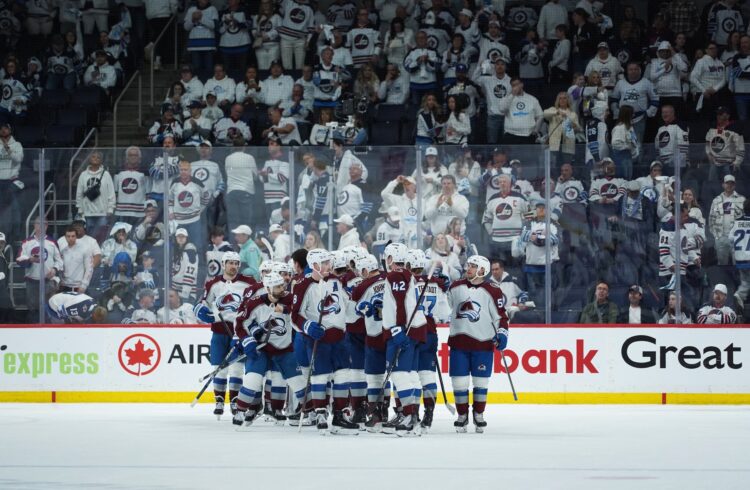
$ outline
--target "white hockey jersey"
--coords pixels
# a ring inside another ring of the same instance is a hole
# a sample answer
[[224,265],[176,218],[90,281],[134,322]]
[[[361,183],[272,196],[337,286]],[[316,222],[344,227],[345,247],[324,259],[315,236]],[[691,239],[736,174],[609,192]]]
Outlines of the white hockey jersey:
[[203,209],[207,206],[210,201],[210,196],[201,182],[191,178],[188,182],[185,183],[178,179],[174,180],[170,187],[170,192],[168,200],[170,214],[178,225],[184,225],[193,223],[199,220]]
[[271,204],[280,202],[287,197],[288,193],[289,162],[280,160],[267,160],[262,168],[268,172],[266,176],[262,178],[264,185],[264,199],[267,204]]
[[[267,338],[267,343],[264,350],[272,354],[289,352],[292,350],[293,330],[289,307],[291,302],[286,297],[277,303],[273,303],[268,299],[268,294],[264,293],[243,303],[241,310],[236,320],[237,335],[241,338],[248,336],[253,329],[259,326],[262,330],[261,337],[258,342],[259,344]],[[277,311],[277,306],[281,306],[282,312]]]
[[492,242],[510,242],[516,237],[520,235],[523,225],[523,217],[529,210],[529,205],[527,200],[520,194],[516,192],[512,192],[504,197],[498,193],[487,204],[483,217],[483,224],[487,232],[492,238]]
[[[64,264],[59,250],[56,243],[48,236],[43,239],[43,248],[40,244],[40,240],[36,236],[31,236],[22,242],[19,254],[16,260],[17,264],[26,269],[24,275],[25,279],[30,279],[38,281],[42,278],[42,262],[44,265],[45,274],[54,267],[59,272],[63,271]],[[30,260],[36,256],[40,261],[35,263]]]
[[208,160],[199,160],[191,163],[192,178],[203,185],[203,189],[213,198],[226,191],[226,185],[220,169],[218,163]]
[[[216,315],[220,314],[221,318],[231,327],[234,323],[246,292],[251,293],[260,287],[252,277],[239,274],[232,280],[225,279],[223,275],[218,275],[206,283],[200,300],[196,305],[196,309],[202,305],[207,306],[214,314],[216,321],[211,324],[211,330],[216,333],[228,335],[227,328]],[[234,331],[230,334],[234,335]]]
[[117,197],[114,215],[118,216],[142,218],[144,215],[144,204],[146,199],[147,183],[147,178],[142,172],[135,170],[124,170],[115,175],[114,180],[114,186]]
[[380,38],[380,32],[369,26],[365,27],[354,27],[348,33],[346,39],[346,45],[350,48],[353,63],[355,67],[359,67],[369,62],[372,56],[379,56],[382,46]]
[[306,3],[300,3],[294,0],[284,0],[281,4],[281,8],[283,16],[281,24],[277,29],[282,39],[286,39],[290,40],[306,38],[310,31],[314,25],[314,13],[311,7]]
[[[559,240],[557,227],[554,223],[550,223],[549,233],[547,234],[546,222],[542,221],[533,221],[522,230],[521,237],[521,241],[526,244],[525,251],[525,264],[532,266],[544,266],[546,263],[546,240],[550,240],[550,258],[553,262],[559,260],[558,246]],[[536,234],[536,238],[532,239],[532,234]]]
[[706,135],[706,144],[705,149],[707,157],[716,166],[734,165],[738,168],[744,160],[745,153],[744,138],[739,127],[733,124],[731,124],[722,129],[715,127],[710,128]]
[[503,43],[501,38],[494,39],[485,34],[481,38],[479,42],[479,53],[478,62],[480,65],[483,61],[488,60],[493,64],[499,59],[503,60],[507,65],[511,60],[510,49]]
[[699,309],[696,323],[701,324],[733,324],[737,322],[737,316],[733,309],[726,305],[719,307],[709,304]]
[[341,340],[344,335],[346,323],[346,307],[348,299],[348,295],[340,281],[336,278],[332,277],[317,283],[311,277],[307,277],[295,285],[293,290],[292,307],[292,316],[295,330],[305,331],[305,321],[317,322],[321,319],[320,326],[326,330],[322,342],[331,343]]
[[659,58],[654,58],[646,69],[646,77],[653,83],[656,93],[661,97],[682,97],[682,81],[687,75],[688,68],[682,57],[678,55],[674,55],[670,59],[666,60]]
[[157,319],[160,323],[169,324],[193,324],[198,323],[194,313],[194,306],[187,303],[183,303],[176,309],[170,308],[168,316],[167,315],[167,311],[165,307],[159,309],[156,314]]
[[195,246],[191,243],[187,243],[182,250],[177,249],[173,249],[172,272],[172,285],[182,300],[190,302],[194,301],[197,296],[198,287],[197,282],[199,263],[199,255]]
[[48,301],[48,313],[54,318],[58,320],[71,320],[76,318],[74,317],[88,318],[93,310],[96,306],[96,302],[89,296],[85,294],[75,293],[69,293],[58,293],[50,297]]
[[[685,223],[681,223],[680,238],[681,243],[680,256],[680,263],[679,267],[681,275],[685,275],[688,265],[694,264],[696,259],[700,257],[701,253],[701,249],[705,240],[705,231],[698,221],[689,218]],[[670,214],[662,221],[659,233],[659,276],[669,276],[675,273],[677,268],[676,263],[676,258],[675,225],[674,216]],[[675,270],[670,270],[673,266]]]
[[628,105],[632,107],[634,112],[632,120],[633,124],[640,122],[647,114],[647,110],[649,116],[655,115],[657,109],[659,105],[659,98],[655,91],[652,83],[647,78],[642,78],[635,83],[631,83],[626,79],[622,79],[617,82],[614,89],[610,95],[610,99],[619,105],[615,112],[619,114],[619,106]]
[[[435,50],[428,48],[415,48],[408,53],[404,60],[404,67],[410,75],[410,82],[414,84],[433,84],[436,80],[436,72],[440,62],[440,58]],[[418,61],[423,55],[427,55],[427,60],[424,64]]]
[[590,202],[598,202],[603,198],[607,198],[619,201],[625,193],[625,185],[626,181],[624,179],[615,177],[601,177],[593,180],[590,188],[589,197]]
[[687,167],[688,161],[689,149],[688,130],[687,125],[684,130],[679,124],[673,123],[659,128],[655,140],[655,145],[659,160],[665,166],[676,168],[679,161],[679,168]]
[[452,313],[450,328],[449,346],[460,350],[479,351],[492,351],[494,347],[493,341],[500,328],[508,329],[509,323],[505,309],[502,305],[503,299],[500,287],[491,282],[485,282],[479,285],[474,285],[465,280],[456,281],[451,287],[448,294],[448,300]]
[[623,67],[618,59],[610,55],[609,55],[603,60],[598,56],[596,56],[590,60],[585,69],[585,76],[589,76],[592,71],[596,71],[600,73],[602,86],[609,89],[613,88],[623,73]]
[[[251,39],[249,29],[251,24],[244,11],[240,8],[235,11],[226,10],[221,13],[219,17],[219,34],[220,32],[219,46],[223,52],[231,53],[232,52],[244,52],[250,45]],[[278,14],[272,17],[274,17],[280,21]]]

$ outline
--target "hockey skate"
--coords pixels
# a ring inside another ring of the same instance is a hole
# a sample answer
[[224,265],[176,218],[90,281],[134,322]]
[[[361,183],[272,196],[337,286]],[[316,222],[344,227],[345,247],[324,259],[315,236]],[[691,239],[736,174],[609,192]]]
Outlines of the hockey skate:
[[382,432],[382,404],[378,403],[370,406],[369,409],[369,417],[364,425],[366,431],[373,433]]
[[314,414],[317,427],[318,431],[319,431],[320,435],[328,435],[328,426],[327,419],[328,415],[327,410],[323,409],[317,409]]
[[402,412],[398,411],[391,419],[383,423],[381,432],[388,434],[395,434],[397,426],[401,425],[405,418]]
[[282,410],[278,410],[278,409],[273,411],[272,417],[274,422],[274,425],[279,426],[284,426],[287,419],[287,416],[284,414]]
[[252,409],[248,409],[247,411],[239,411],[234,415],[232,423],[236,426],[236,431],[242,431],[250,427],[256,419],[258,412]]
[[235,397],[231,399],[230,404],[230,409],[231,413],[233,416],[237,414],[238,412],[237,401],[237,397]]
[[459,433],[467,433],[467,427],[469,423],[468,418],[468,414],[459,414],[458,419],[454,423],[455,430]]
[[422,433],[427,433],[430,431],[433,419],[434,406],[430,407],[425,406],[425,410],[422,419],[420,423],[420,428]]
[[300,415],[300,413],[296,413],[288,416],[287,417],[290,426],[298,427],[301,419],[302,427],[315,425],[314,416],[312,419],[310,416],[310,412],[305,412]]
[[483,433],[485,428],[486,428],[487,424],[483,417],[483,413],[473,412],[473,422],[475,426],[475,431],[478,433]]
[[357,407],[354,411],[353,415],[351,419],[351,422],[359,426],[359,430],[366,430],[365,424],[367,420],[367,409],[364,403]]
[[265,401],[263,411],[264,421],[269,422],[273,421],[274,420],[273,415],[273,410],[271,407],[270,401]]
[[395,429],[397,437],[416,437],[421,436],[418,417],[415,413],[410,416],[404,416],[401,424],[397,425]]
[[224,397],[220,396],[215,396],[215,403],[216,401],[215,408],[213,412],[213,413],[217,418],[217,420],[221,420],[221,416],[223,415],[224,411]]
[[[342,411],[334,411],[333,418],[331,430],[331,434],[346,435],[358,435],[359,430],[359,425],[350,421],[346,420],[344,416]],[[320,428],[320,424],[318,427]]]

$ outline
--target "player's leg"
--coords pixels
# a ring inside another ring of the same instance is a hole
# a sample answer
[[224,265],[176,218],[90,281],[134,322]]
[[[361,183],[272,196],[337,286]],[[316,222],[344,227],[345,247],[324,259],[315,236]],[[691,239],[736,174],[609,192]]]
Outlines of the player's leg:
[[392,422],[390,421],[383,425],[384,431],[394,429],[396,433],[402,435],[414,433],[414,429],[419,404],[417,397],[421,395],[421,389],[417,372],[417,347],[414,340],[410,339],[403,346],[397,361],[395,357],[397,348],[392,341],[388,343],[386,355],[388,364],[395,363],[391,377],[402,405],[402,416]]
[[494,351],[476,351],[471,353],[471,372],[473,388],[473,420],[477,432],[481,433],[487,425],[483,417],[487,400],[489,380],[493,369]]
[[271,416],[278,425],[282,425],[286,418],[283,414],[284,405],[286,401],[287,389],[286,382],[283,377],[277,366],[271,363],[270,370],[270,383],[271,406],[272,412]]
[[[312,373],[309,392],[311,399],[312,407],[315,412],[315,419],[318,428],[321,433],[327,432],[328,428],[327,418],[328,418],[326,393],[327,385],[333,374],[334,366],[332,352],[332,345],[321,342],[318,342],[316,354],[313,365],[311,365]],[[314,342],[311,338],[306,338],[305,341],[309,359],[312,358],[312,353]]]
[[349,358],[351,362],[349,390],[350,392],[350,402],[351,406],[354,411],[352,422],[360,425],[363,430],[367,411],[366,404],[366,400],[368,384],[366,379],[365,370],[364,335],[347,333],[346,340]]
[[235,351],[230,359],[232,362],[228,368],[228,384],[230,407],[232,415],[236,414],[237,410],[237,406],[236,405],[239,392],[243,383],[243,378],[245,370],[244,363],[235,361],[239,356],[239,352],[233,349],[236,342],[234,339],[229,347]]
[[424,407],[424,413],[420,425],[424,432],[428,431],[432,423],[437,392],[435,355],[437,351],[438,338],[437,334],[429,332],[427,335],[426,343],[419,345],[418,372],[423,393]]
[[450,348],[449,361],[450,365],[449,369],[456,407],[458,414],[458,419],[454,422],[454,426],[458,432],[466,432],[466,426],[468,426],[469,396],[470,372],[470,352],[452,348]]
[[342,341],[332,344],[331,349],[332,360],[334,367],[332,392],[333,394],[333,419],[331,432],[338,434],[356,434],[359,430],[359,425],[346,420],[343,413],[349,402],[349,389],[351,376],[349,350],[345,341]]
[[[210,344],[210,360],[212,367],[216,368],[221,364],[229,351],[231,343],[231,337],[213,332]],[[214,378],[213,385],[215,400],[215,404],[214,415],[220,418],[224,411],[224,404],[226,397],[228,367],[219,371]]]
[[258,352],[258,356],[254,359],[246,359],[244,366],[245,372],[237,400],[237,412],[234,416],[233,420],[233,424],[241,426],[243,423],[248,426],[254,421],[261,409],[260,401],[262,394],[263,380],[263,376],[268,368],[269,361],[266,352]]
[[[369,432],[379,432],[382,426],[382,422],[387,419],[387,411],[384,417],[383,414],[381,396],[386,369],[385,352],[370,346],[365,346],[365,372],[367,387],[368,415],[368,419],[365,425]],[[382,400],[386,399],[385,394],[383,394]]]

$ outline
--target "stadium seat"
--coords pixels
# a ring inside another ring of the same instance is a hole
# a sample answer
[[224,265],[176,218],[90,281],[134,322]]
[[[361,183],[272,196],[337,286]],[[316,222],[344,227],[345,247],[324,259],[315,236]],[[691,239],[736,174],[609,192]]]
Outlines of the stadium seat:
[[398,143],[399,139],[399,123],[395,121],[385,121],[381,122],[377,122],[373,123],[370,129],[370,134],[369,143],[373,145],[393,145]]
[[380,104],[377,108],[375,116],[375,121],[379,122],[384,121],[400,121],[404,116],[404,105],[388,104]]
[[410,145],[414,144],[415,140],[416,122],[415,120],[405,120],[401,125],[399,143],[401,145]]
[[59,111],[57,118],[56,124],[63,126],[71,126],[85,128],[88,124],[88,112],[84,109],[72,107],[67,109]]
[[39,108],[43,111],[53,111],[63,107],[67,106],[71,98],[70,94],[65,89],[53,89],[51,90],[45,90],[39,101]]
[[312,129],[312,124],[307,122],[301,122],[297,121],[297,125],[300,135],[301,139],[300,144],[308,140]]
[[14,138],[22,144],[26,148],[35,148],[42,147],[44,142],[44,132],[40,131],[39,127],[33,126],[17,126],[13,131]]
[[50,147],[69,148],[77,147],[80,142],[80,128],[74,126],[52,125],[46,129],[46,139],[45,144]]

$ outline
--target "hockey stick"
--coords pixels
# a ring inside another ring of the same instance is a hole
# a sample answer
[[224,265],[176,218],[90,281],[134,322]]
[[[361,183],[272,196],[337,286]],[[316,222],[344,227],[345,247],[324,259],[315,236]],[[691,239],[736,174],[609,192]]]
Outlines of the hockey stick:
[[[311,379],[314,368],[314,363],[316,356],[319,340],[316,339],[313,344],[312,352],[310,358],[310,365],[305,385],[305,389],[300,408],[300,417],[298,429],[298,433],[301,433],[302,427],[302,413],[304,409],[304,406],[307,402],[307,398],[311,385]],[[320,312],[318,320],[319,326],[322,322],[325,303],[330,295],[328,293],[323,299],[320,305]],[[321,290],[325,290],[324,282],[321,278],[320,287]]]
[[513,396],[515,401],[518,401],[518,399],[510,373],[508,367],[506,359],[503,353],[503,350],[498,351],[500,352],[501,358],[505,368],[506,373],[508,377],[510,385],[512,390]]
[[236,347],[239,344],[235,344],[235,345],[227,354],[222,362],[214,371],[207,375],[208,379],[202,388],[191,403],[190,406],[193,407],[197,404],[200,398],[205,392],[213,381],[218,372],[235,362],[239,362],[245,359],[244,354],[236,359],[230,361],[230,357],[235,353]]
[[[408,323],[406,327],[405,334],[407,337],[414,319],[423,301],[426,292],[428,288],[428,284],[435,268],[433,263],[431,263],[429,272],[423,288],[417,300],[417,304],[412,312]],[[380,398],[380,402],[382,402],[384,397],[385,389],[392,373],[398,361],[402,348],[400,345],[395,352],[393,361],[388,369],[381,389]]]
[[440,366],[437,354],[435,351],[434,355],[437,372],[443,398],[444,398],[444,403],[449,412],[453,415],[455,415],[456,411],[455,407],[448,402],[445,388],[442,375]]

